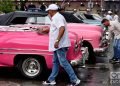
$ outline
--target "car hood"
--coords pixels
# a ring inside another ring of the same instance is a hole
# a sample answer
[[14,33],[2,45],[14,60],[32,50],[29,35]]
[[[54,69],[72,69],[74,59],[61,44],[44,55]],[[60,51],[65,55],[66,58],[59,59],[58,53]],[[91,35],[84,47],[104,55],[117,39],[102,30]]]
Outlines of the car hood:
[[97,25],[101,25],[101,21],[95,20],[86,19],[82,21],[87,24]]
[[88,24],[84,24],[72,23],[68,23],[67,25],[68,29],[74,29],[72,30],[77,29],[79,29],[80,32],[81,30],[84,31],[82,30],[87,31],[85,30],[90,31],[94,31],[103,32],[103,30],[101,26],[92,25]]
[[[6,28],[9,29],[18,28],[18,26],[16,27],[2,26],[4,27],[0,27],[1,31],[3,29],[4,31],[0,32],[0,38],[1,36],[0,41],[1,45],[0,46],[2,48],[6,46],[8,48],[21,48],[21,47],[25,48],[29,49],[27,48],[42,49],[40,48],[48,50],[49,40],[49,35],[47,34],[37,34],[37,32],[33,31],[11,31],[13,30],[9,31],[5,31],[5,27]],[[77,34],[76,34],[73,32],[69,32],[69,36],[71,41],[75,41],[77,38]],[[22,29],[23,27],[25,25],[22,25]]]

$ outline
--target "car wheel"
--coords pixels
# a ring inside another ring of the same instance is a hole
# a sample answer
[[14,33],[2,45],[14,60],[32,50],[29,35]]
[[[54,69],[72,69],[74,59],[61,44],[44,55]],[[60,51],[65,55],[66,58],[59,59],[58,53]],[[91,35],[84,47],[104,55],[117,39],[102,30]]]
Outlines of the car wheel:
[[35,78],[39,76],[41,75],[39,74],[41,74],[43,69],[42,64],[43,63],[39,60],[33,57],[29,57],[29,58],[22,59],[19,63],[18,66],[23,76],[27,77],[28,78]]
[[88,47],[89,57],[88,55],[88,60],[86,60],[86,63],[91,64],[95,64],[96,62],[96,57],[94,52],[93,49],[92,45],[87,41],[83,41],[83,47]]

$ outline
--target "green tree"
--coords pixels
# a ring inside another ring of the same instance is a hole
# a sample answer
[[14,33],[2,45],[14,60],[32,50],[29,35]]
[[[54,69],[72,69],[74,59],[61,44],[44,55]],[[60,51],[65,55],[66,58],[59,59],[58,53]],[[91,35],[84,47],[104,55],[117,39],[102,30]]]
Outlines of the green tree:
[[4,12],[5,13],[11,12],[15,10],[13,8],[14,6],[13,1],[11,0],[0,0],[0,11]]

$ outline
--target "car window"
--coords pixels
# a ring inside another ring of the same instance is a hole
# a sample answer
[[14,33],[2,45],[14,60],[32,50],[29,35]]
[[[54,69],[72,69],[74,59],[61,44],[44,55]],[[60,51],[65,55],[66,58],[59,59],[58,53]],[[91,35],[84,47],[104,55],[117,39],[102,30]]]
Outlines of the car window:
[[64,17],[68,23],[82,23],[84,22],[74,16],[72,13],[61,13]]
[[37,21],[38,25],[39,23],[50,24],[51,22],[50,18],[47,16],[43,17],[37,17]]
[[11,24],[25,24],[25,23],[27,19],[27,17],[17,17],[13,19],[10,23]]
[[100,20],[101,22],[102,18],[96,15],[93,15],[94,19],[99,20]]
[[86,18],[83,13],[80,13],[80,15],[83,19],[87,19]]
[[26,21],[27,24],[30,24],[28,23],[33,24],[50,24],[51,22],[51,21],[48,16],[43,16],[39,17],[28,17],[28,19]]
[[28,17],[26,21],[27,24],[35,24],[36,22],[36,17]]
[[83,15],[88,19],[90,19],[95,20],[92,15],[86,14]]

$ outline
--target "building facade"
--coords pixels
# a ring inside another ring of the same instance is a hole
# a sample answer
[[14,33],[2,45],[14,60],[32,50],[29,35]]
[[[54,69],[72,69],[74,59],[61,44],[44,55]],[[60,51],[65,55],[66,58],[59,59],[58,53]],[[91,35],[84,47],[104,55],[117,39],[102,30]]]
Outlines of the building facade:
[[[80,11],[86,12],[89,11],[93,13],[97,13],[99,14],[107,12],[109,10],[114,11],[118,11],[119,13],[120,4],[120,0],[14,0],[15,3],[18,8],[21,9],[20,7],[24,5],[27,7],[30,7],[31,5],[35,5],[36,8],[38,8],[44,5],[46,8],[49,4],[54,3],[65,8],[66,11],[74,11],[72,10],[76,9]],[[22,11],[23,9],[25,7],[22,7]]]
[[103,8],[103,4],[104,6],[103,1],[104,0],[15,0],[16,5],[18,6],[24,3],[28,8],[29,5],[33,5],[34,4],[37,8],[41,6],[42,5],[48,6],[49,4],[54,3],[58,4],[60,6],[64,6],[65,10],[70,11],[74,11],[72,10],[76,9],[80,11],[92,11],[96,13],[97,12],[101,11]]
[[106,10],[110,10],[114,12],[116,11],[119,12],[120,10],[119,11],[120,5],[120,0],[105,0],[104,4],[105,2],[105,8]]

